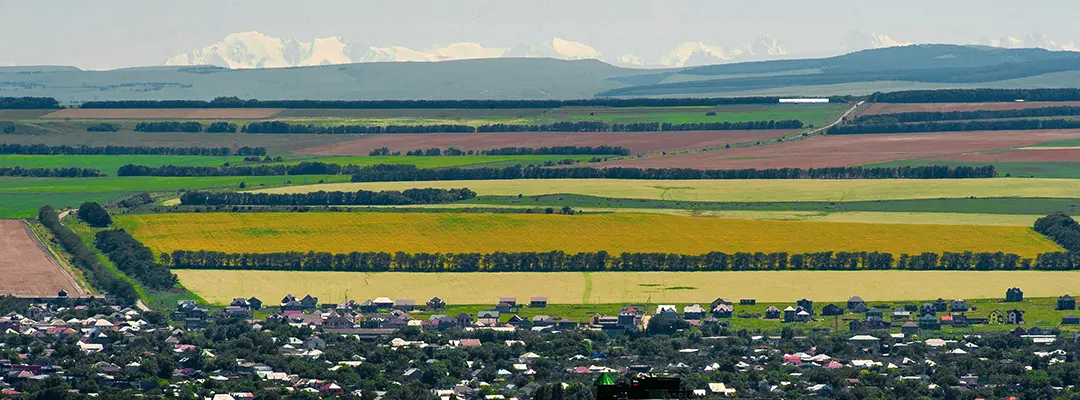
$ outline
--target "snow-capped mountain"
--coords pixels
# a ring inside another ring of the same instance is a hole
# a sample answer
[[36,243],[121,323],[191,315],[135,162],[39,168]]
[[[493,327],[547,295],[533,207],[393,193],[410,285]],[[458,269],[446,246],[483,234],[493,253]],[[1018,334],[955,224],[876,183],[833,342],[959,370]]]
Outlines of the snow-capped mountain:
[[542,43],[530,44],[522,44],[514,46],[506,50],[502,57],[534,57],[553,58],[570,60],[597,59],[601,58],[600,53],[592,47],[584,44],[555,37],[550,41]]
[[1004,37],[1000,39],[989,40],[983,39],[978,43],[995,47],[1018,49],[1019,48],[1040,48],[1053,51],[1077,51],[1078,49],[1075,43],[1059,43],[1042,34],[1036,33],[1032,33],[1020,38],[1012,37]]
[[667,67],[697,66],[739,61],[754,61],[777,58],[787,55],[787,51],[784,45],[778,40],[767,34],[758,38],[752,43],[736,48],[726,49],[720,46],[709,45],[702,42],[688,42],[681,44],[663,55],[659,61],[659,65]]
[[501,57],[507,50],[502,48],[486,48],[476,43],[456,43],[444,46],[437,46],[423,50],[415,50],[402,46],[377,47],[373,46],[368,48],[365,54],[354,62],[399,62],[404,61],[425,62]]
[[846,35],[838,49],[843,53],[865,50],[910,45],[910,43],[896,41],[888,36],[858,31],[853,31]]

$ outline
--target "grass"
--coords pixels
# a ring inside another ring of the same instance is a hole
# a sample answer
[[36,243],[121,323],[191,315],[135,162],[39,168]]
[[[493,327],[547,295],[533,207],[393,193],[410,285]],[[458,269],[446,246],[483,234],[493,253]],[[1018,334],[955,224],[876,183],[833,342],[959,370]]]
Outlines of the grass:
[[322,251],[336,253],[363,251],[453,253],[506,251],[625,252],[653,252],[701,254],[713,251],[746,252],[882,251],[896,254],[951,251],[1004,251],[1029,256],[1061,249],[1027,227],[954,225],[917,225],[747,220],[628,213],[575,215],[436,213],[238,213],[153,214],[117,216],[116,222],[156,252],[180,250],[203,250],[263,253],[289,251]]
[[499,180],[347,183],[271,189],[265,192],[282,193],[308,192],[322,190],[401,190],[409,188],[456,188],[467,187],[482,196],[532,196],[559,193],[618,198],[709,202],[837,202],[955,198],[1002,198],[1080,198],[1080,181],[1067,179],[1042,179],[995,178],[991,179],[946,179],[936,180],[894,179],[872,180],[629,180],[607,179]]
[[1066,139],[1062,140],[1045,142],[1033,144],[1025,147],[1080,147],[1080,139]]
[[75,167],[84,168],[96,168],[108,175],[115,175],[118,168],[127,164],[147,165],[154,166],[164,165],[193,166],[214,166],[221,165],[227,162],[237,165],[242,163],[243,157],[182,156],[142,155],[0,155],[0,167],[47,168]]
[[1080,161],[1076,162],[996,162],[992,163],[982,162],[965,162],[934,160],[903,160],[890,162],[873,164],[867,166],[880,167],[915,166],[939,165],[955,167],[961,166],[976,167],[992,164],[996,167],[999,176],[1035,178],[1075,179],[1080,177]]
[[[177,270],[182,284],[212,303],[226,303],[236,297],[257,297],[263,299],[279,299],[287,293],[310,294],[330,303],[341,302],[348,298],[361,300],[384,296],[394,299],[415,299],[419,304],[437,295],[452,305],[471,304],[495,305],[499,296],[515,296],[520,300],[535,296],[547,296],[552,304],[707,303],[718,297],[736,300],[750,297],[764,303],[790,303],[802,298],[813,299],[819,308],[827,302],[840,302],[858,294],[872,305],[877,302],[943,298],[1000,298],[1008,287],[1022,287],[1027,297],[1055,297],[1067,293],[1077,294],[1075,287],[1080,286],[1080,272],[1006,271],[763,271],[741,272],[602,272],[596,273],[562,272],[537,273],[527,272],[501,273],[397,273]],[[664,290],[664,288],[692,285],[695,289],[681,290]],[[586,276],[592,282],[586,294]],[[661,286],[640,286],[654,283]]]
[[533,164],[541,165],[548,161],[555,162],[568,159],[584,162],[596,157],[614,157],[612,156],[549,155],[497,156],[467,155],[465,156],[361,156],[298,158],[281,163],[284,164],[296,164],[303,161],[342,164],[348,164],[364,166],[383,164],[406,165],[414,165],[421,169],[456,167],[502,166],[520,164],[524,165]]

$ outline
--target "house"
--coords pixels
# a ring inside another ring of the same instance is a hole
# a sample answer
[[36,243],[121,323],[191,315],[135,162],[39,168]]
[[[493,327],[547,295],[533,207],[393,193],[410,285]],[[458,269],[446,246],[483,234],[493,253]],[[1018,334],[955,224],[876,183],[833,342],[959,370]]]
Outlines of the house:
[[374,313],[378,311],[378,308],[372,300],[366,300],[359,305],[359,311],[366,313]]
[[797,311],[794,307],[789,306],[783,310],[783,322],[795,322]]
[[795,317],[795,322],[810,322],[811,318],[811,314],[805,310],[798,310]]
[[247,300],[249,305],[251,309],[255,310],[259,310],[261,309],[263,304],[261,300],[255,297],[252,297]]
[[629,306],[620,310],[618,317],[618,326],[625,328],[632,328],[638,326],[641,322],[644,316],[644,311],[635,306]]
[[523,323],[525,319],[515,314],[508,320],[508,324],[516,327]]
[[500,313],[499,311],[479,311],[477,314],[477,323],[481,325],[495,325],[499,323]]
[[866,319],[874,318],[878,318],[879,319],[883,318],[883,312],[875,307],[876,308],[870,308],[870,309],[866,311],[865,315]]
[[494,308],[494,310],[499,312],[502,313],[509,313],[513,312],[513,307],[514,306],[509,303],[505,302],[499,302]]
[[751,305],[756,305],[756,299],[740,299],[740,305],[748,305],[753,306]]
[[226,315],[232,318],[237,318],[246,319],[251,318],[252,314],[251,313],[250,308],[246,307],[233,306],[229,306],[224,309]]
[[852,310],[853,312],[858,313],[862,313],[867,312],[868,308],[865,303],[859,303],[855,305],[855,306]]
[[855,311],[857,307],[861,305],[864,311],[866,310],[866,305],[862,298],[858,296],[852,296],[847,302],[847,309]]
[[299,311],[303,309],[303,305],[298,301],[292,300],[285,303],[280,304],[283,311],[288,311],[292,310]]
[[535,296],[530,298],[530,308],[546,308],[548,303],[548,298],[544,296]]
[[1056,310],[1076,310],[1076,303],[1074,298],[1067,294],[1066,294],[1058,298]]
[[413,311],[415,308],[415,300],[407,299],[399,299],[394,302],[393,309],[409,312]]
[[880,339],[876,337],[869,335],[856,335],[851,337],[848,341],[852,344],[858,347],[869,349],[877,349],[880,343]]
[[908,321],[911,317],[911,312],[901,309],[893,312],[891,317],[891,321]]
[[230,304],[229,303],[229,307],[233,307],[250,308],[250,304],[248,300],[244,298],[234,298]]
[[838,306],[834,304],[829,304],[822,308],[821,313],[822,316],[839,316],[844,314],[844,310]]
[[919,309],[920,316],[925,315],[934,315],[938,312],[937,307],[930,303],[923,303]]
[[517,306],[517,304],[516,297],[500,297],[499,299],[499,303],[505,303],[509,304],[512,308]]
[[280,304],[283,308],[287,303],[289,303],[297,300],[296,299],[292,294],[287,294],[286,296],[282,298]]
[[532,323],[534,327],[547,327],[555,325],[556,321],[555,319],[549,316],[543,315],[539,315],[532,318]]
[[863,322],[859,320],[853,320],[849,322],[849,331],[853,333],[858,332],[863,330]]
[[777,308],[775,306],[771,306],[766,309],[765,314],[765,319],[780,319],[781,315],[781,311]]
[[906,335],[915,335],[919,333],[919,325],[913,321],[908,321],[901,326],[901,332]]
[[1070,314],[1063,317],[1061,323],[1063,325],[1076,325],[1080,324],[1080,318],[1073,314]]
[[459,326],[464,327],[470,326],[474,323],[471,315],[464,313],[459,313],[455,318],[456,322]]
[[378,309],[391,309],[394,305],[394,301],[386,297],[378,297],[372,301],[373,305]]
[[941,330],[941,324],[939,320],[936,316],[927,314],[929,315],[924,315],[919,318],[918,323],[919,329],[924,330]]
[[725,304],[718,304],[712,309],[712,313],[715,318],[731,318],[733,314],[733,306]]
[[669,318],[674,319],[678,319],[678,314],[674,305],[658,305],[656,311],[655,315]]
[[813,315],[814,311],[813,310],[813,301],[804,298],[797,301],[796,306],[797,308],[801,308],[808,312],[809,314]]
[[941,298],[939,298],[932,303],[932,307],[934,308],[934,312],[946,312],[948,309],[948,302]]
[[714,309],[717,306],[722,304],[731,306],[733,303],[732,301],[721,298],[717,298],[711,303],[710,304],[710,309]]
[[355,324],[352,319],[335,311],[332,311],[324,320],[322,325],[324,329],[349,329],[353,328]]
[[436,311],[441,310],[445,310],[446,306],[446,302],[438,297],[434,297],[425,304],[428,310]]
[[1006,312],[1006,318],[1005,323],[1010,324],[1015,324],[1019,325],[1024,323],[1023,316],[1024,312],[1019,310],[1014,309]]
[[318,304],[318,298],[312,296],[309,294],[304,297],[300,302],[304,309],[313,309],[317,308]]
[[995,309],[988,314],[987,318],[988,324],[1001,324],[1006,323],[1006,315],[1003,311]]
[[964,312],[968,311],[968,305],[965,300],[961,299],[957,299],[950,302],[949,311],[954,312]]
[[1023,293],[1021,289],[1015,287],[1007,289],[1005,298],[1005,302],[1023,302]]
[[706,313],[704,308],[698,304],[688,306],[684,307],[683,314],[683,318],[687,320],[700,320],[704,318]]

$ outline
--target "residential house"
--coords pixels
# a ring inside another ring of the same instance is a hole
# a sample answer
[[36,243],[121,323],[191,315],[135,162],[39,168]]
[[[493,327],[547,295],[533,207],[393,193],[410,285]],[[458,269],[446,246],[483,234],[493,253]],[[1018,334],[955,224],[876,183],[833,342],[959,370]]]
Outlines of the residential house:
[[901,326],[901,332],[906,335],[915,335],[919,333],[919,324],[913,321],[908,321]]
[[516,327],[525,322],[525,319],[515,314],[508,320],[508,324]]
[[797,301],[796,306],[797,308],[801,308],[807,312],[812,315],[814,314],[813,307],[813,301],[804,298]]
[[948,309],[948,302],[942,298],[939,298],[932,303],[935,313],[940,312],[946,312]]
[[700,320],[704,318],[706,313],[703,307],[698,304],[688,306],[684,307],[683,314],[683,318],[687,320]]
[[852,310],[856,310],[857,307],[861,305],[864,311],[866,310],[866,306],[865,301],[858,296],[852,296],[847,302],[847,309]]
[[937,308],[934,304],[930,303],[923,303],[919,309],[920,316],[925,315],[934,315],[938,312]]
[[530,298],[530,308],[546,308],[548,303],[548,298],[544,296],[535,296]]
[[774,306],[770,306],[765,310],[765,314],[764,318],[767,319],[780,319],[781,315],[781,311],[777,308]]
[[949,307],[949,311],[954,312],[964,312],[968,311],[968,305],[966,301],[962,299],[956,299],[951,302]]
[[718,304],[712,309],[712,313],[715,318],[731,318],[733,314],[733,306],[726,304]]
[[710,309],[714,308],[718,305],[722,304],[729,305],[734,305],[732,301],[721,298],[717,298],[711,303],[710,304]]
[[300,311],[303,309],[303,305],[298,301],[294,299],[281,304],[281,309],[284,311]]
[[936,316],[927,314],[920,317],[918,325],[920,330],[941,330],[941,324],[939,320]]
[[618,317],[618,326],[625,328],[632,328],[640,325],[646,311],[635,306],[628,306],[620,310]]
[[796,318],[797,310],[793,307],[789,306],[783,310],[783,322],[795,322]]
[[578,328],[578,322],[570,320],[566,318],[561,318],[556,324],[556,328],[560,330],[572,330]]
[[499,302],[494,308],[494,310],[499,312],[502,313],[509,313],[513,312],[513,307],[510,303],[504,302]]
[[391,309],[394,305],[394,301],[386,297],[378,297],[372,301],[373,305],[378,309]]
[[1073,314],[1070,314],[1063,317],[1062,318],[1061,324],[1064,325],[1076,325],[1080,324],[1080,318]]
[[350,329],[354,327],[355,323],[353,319],[348,314],[344,315],[340,314],[335,311],[332,311],[323,321],[322,325],[324,329]]
[[1006,324],[1015,324],[1019,325],[1024,323],[1023,315],[1024,311],[1014,309],[1006,312]]
[[394,309],[409,312],[413,311],[415,308],[415,300],[407,299],[399,299],[394,302]]
[[810,322],[811,318],[811,314],[805,310],[801,309],[796,312],[795,318],[795,322]]
[[669,318],[674,319],[678,319],[678,313],[674,305],[658,305],[656,309],[655,315]]
[[318,298],[312,296],[309,294],[304,297],[300,302],[304,309],[313,309],[317,308],[318,304]]
[[259,310],[261,309],[263,304],[261,300],[255,297],[252,297],[248,299],[248,303],[251,309],[255,310]]
[[477,324],[482,325],[496,325],[499,323],[500,315],[500,311],[479,311],[477,314]]
[[848,341],[855,346],[871,350],[873,351],[878,349],[880,346],[880,339],[876,337],[869,335],[856,335],[851,337]]
[[891,321],[906,321],[910,320],[911,316],[911,312],[902,309],[898,309],[892,312]]
[[549,316],[543,315],[539,315],[532,318],[532,322],[534,327],[549,327],[555,325],[556,321],[555,319]]
[[747,305],[751,306],[756,305],[756,299],[740,299],[740,305]]
[[1015,287],[1007,289],[1005,298],[1005,302],[1023,302],[1023,291],[1019,288]]
[[233,307],[250,308],[250,304],[248,300],[244,298],[234,298],[230,304],[228,306]]
[[1076,303],[1074,298],[1067,294],[1066,294],[1058,298],[1056,310],[1076,310]]
[[282,298],[280,304],[283,308],[287,303],[289,303],[297,300],[296,299],[292,294],[287,294],[286,296]]
[[378,311],[378,307],[371,299],[365,301],[359,305],[359,311],[366,313],[373,313]]
[[1002,324],[1006,323],[1006,315],[1004,311],[994,309],[987,316],[988,324]]
[[858,313],[863,313],[869,310],[865,303],[857,303],[853,309],[852,310],[853,312]]
[[834,304],[829,304],[822,308],[821,313],[822,316],[839,316],[844,314],[844,310],[838,306]]
[[427,309],[432,311],[445,310],[446,308],[446,302],[438,297],[434,297],[426,303]]
[[499,303],[506,303],[510,305],[512,307],[517,307],[517,304],[516,297],[500,297],[499,299]]
[[465,327],[473,325],[473,320],[472,316],[468,314],[463,312],[458,314],[455,318],[458,325],[462,327]]
[[234,318],[249,319],[252,317],[252,314],[249,307],[229,306],[224,309],[225,314],[230,317]]

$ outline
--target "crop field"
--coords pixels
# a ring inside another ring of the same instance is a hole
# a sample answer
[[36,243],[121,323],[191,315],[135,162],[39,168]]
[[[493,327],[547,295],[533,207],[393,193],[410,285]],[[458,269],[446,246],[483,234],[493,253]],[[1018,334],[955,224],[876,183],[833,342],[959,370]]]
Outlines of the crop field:
[[1080,147],[1025,147],[997,152],[971,153],[932,158],[931,160],[942,160],[991,164],[1007,162],[1080,162]]
[[27,110],[9,109],[0,110],[0,120],[17,120],[34,119],[55,111],[56,110]]
[[1014,132],[1007,131],[852,135],[829,135],[768,146],[748,147],[671,156],[628,159],[609,162],[607,166],[646,168],[688,168],[707,169],[780,168],[791,167],[810,168],[850,166],[901,160],[944,156],[1033,145],[1038,143],[1068,139],[1080,139],[1080,130],[1051,130]]
[[1080,198],[1080,181],[1067,179],[1013,178],[990,178],[986,179],[952,179],[816,180],[629,180],[607,179],[497,180],[395,182],[339,183],[264,189],[257,191],[271,193],[299,193],[319,191],[400,190],[411,188],[468,188],[483,196],[533,196],[551,194],[572,194],[611,198],[712,202],[839,202],[891,200],[958,198]]
[[128,215],[116,216],[117,223],[157,253],[178,250],[202,250],[263,253],[289,251],[310,251],[340,253],[363,251],[453,253],[506,251],[625,252],[654,252],[701,254],[713,251],[750,252],[882,251],[896,254],[951,251],[1004,251],[1030,256],[1061,248],[1026,227],[951,225],[917,225],[746,220],[646,214],[595,214],[571,216],[557,215],[451,213],[196,213]]
[[44,119],[83,119],[106,120],[137,120],[174,119],[214,120],[251,119],[261,119],[270,118],[282,110],[278,109],[241,108],[237,109],[63,109],[40,116]]
[[358,139],[365,135],[270,134],[214,133],[151,133],[123,131],[117,132],[86,132],[87,123],[55,121],[35,122],[33,127],[49,134],[31,135],[0,135],[0,143],[24,144],[66,145],[75,146],[84,145],[91,146],[114,145],[123,146],[206,147],[229,147],[238,146],[265,147],[271,155],[275,156],[301,149]]
[[1036,108],[1071,106],[1080,106],[1080,102],[1000,102],[996,103],[877,103],[873,104],[859,115],[869,115],[914,112],[942,112],[988,110],[1014,110]]
[[49,255],[21,220],[0,220],[0,281],[0,294],[7,295],[36,296],[55,296],[61,289],[74,296],[84,293],[71,276]]
[[430,147],[445,148],[453,147],[464,150],[480,150],[510,147],[595,146],[605,145],[627,147],[632,153],[646,153],[705,148],[716,148],[743,143],[770,140],[795,132],[790,130],[748,130],[744,131],[638,132],[575,132],[571,133],[537,132],[454,134],[409,134],[369,135],[359,139],[298,150],[297,154],[323,155],[327,156],[342,155],[365,155],[375,148],[386,147],[393,151],[406,151]]
[[437,296],[452,305],[471,304],[495,304],[499,296],[515,296],[520,299],[535,296],[547,296],[552,304],[695,303],[707,303],[718,297],[733,299],[752,298],[760,302],[791,302],[803,298],[813,299],[817,304],[843,301],[856,294],[869,302],[943,298],[1000,298],[1008,287],[1022,287],[1026,297],[1057,297],[1064,293],[1075,293],[1080,283],[1080,272],[1006,271],[770,271],[726,272],[602,272],[598,273],[562,272],[536,273],[392,273],[178,270],[177,274],[184,286],[211,302],[226,303],[239,296],[276,299],[288,294],[310,294],[328,302],[342,302],[347,297],[360,300],[384,296],[394,299],[413,299],[420,303]]
[[342,119],[385,118],[450,119],[493,117],[512,117],[519,118],[539,116],[550,111],[550,109],[533,108],[527,109],[435,109],[417,108],[415,109],[285,109],[274,116],[278,118],[293,118],[306,119],[319,118]]

